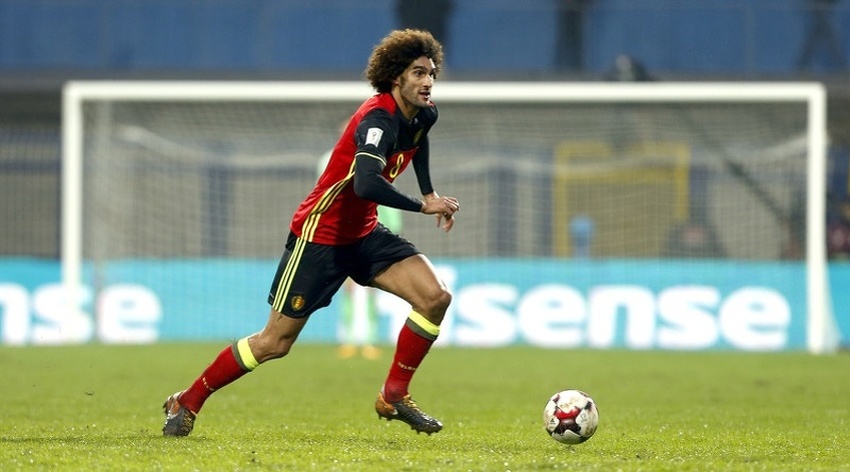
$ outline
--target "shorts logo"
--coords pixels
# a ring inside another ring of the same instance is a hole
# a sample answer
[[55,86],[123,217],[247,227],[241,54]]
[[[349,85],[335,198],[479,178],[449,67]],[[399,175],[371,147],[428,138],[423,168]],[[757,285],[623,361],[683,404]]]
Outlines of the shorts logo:
[[296,295],[291,298],[290,303],[291,307],[295,310],[298,311],[305,307],[305,303],[306,303],[304,298],[300,295]]
[[366,145],[370,144],[376,146],[378,146],[382,136],[383,131],[379,128],[368,128],[366,136]]

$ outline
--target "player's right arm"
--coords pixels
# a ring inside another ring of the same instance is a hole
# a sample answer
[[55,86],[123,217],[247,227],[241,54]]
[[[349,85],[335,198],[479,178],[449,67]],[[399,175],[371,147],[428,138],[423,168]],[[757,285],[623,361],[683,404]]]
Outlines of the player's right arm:
[[421,213],[436,215],[437,225],[447,232],[451,230],[455,222],[454,215],[460,208],[458,200],[454,197],[444,197],[440,196],[435,192],[424,196],[424,202]]
[[353,188],[358,197],[373,201],[384,206],[436,215],[438,225],[448,232],[453,225],[452,215],[459,209],[459,202],[453,197],[440,197],[432,188],[429,194],[424,195],[424,201],[401,192],[382,176],[382,172],[386,164],[386,158],[393,150],[397,131],[392,117],[385,110],[375,110],[362,120],[356,132],[357,150],[355,156],[355,170],[353,178]]
[[419,211],[423,205],[422,201],[401,192],[381,174],[387,163],[385,156],[389,155],[396,140],[397,131],[389,114],[383,110],[375,110],[365,117],[356,130],[355,139],[357,146],[355,157],[353,181],[353,190],[358,197],[389,207],[410,211]]
[[355,170],[353,181],[353,189],[358,197],[375,202],[384,206],[410,211],[421,211],[423,204],[421,200],[403,193],[383,177],[382,172],[384,165],[376,155],[369,153],[358,153],[356,157]]
[[397,131],[394,119],[385,109],[375,109],[368,113],[358,125],[355,134],[356,149],[353,182],[353,190],[358,197],[375,202],[384,206],[410,211],[420,211],[424,205],[422,201],[400,191],[381,174],[387,163],[386,157],[392,153],[397,137]]
[[354,190],[358,197],[374,201],[380,205],[412,211],[418,211],[425,214],[436,215],[438,225],[446,232],[450,231],[454,223],[453,215],[459,210],[459,201],[453,197],[441,197],[434,190],[429,194],[424,195],[424,202],[400,192],[380,174],[384,167],[379,160],[368,154],[358,154],[354,179]]

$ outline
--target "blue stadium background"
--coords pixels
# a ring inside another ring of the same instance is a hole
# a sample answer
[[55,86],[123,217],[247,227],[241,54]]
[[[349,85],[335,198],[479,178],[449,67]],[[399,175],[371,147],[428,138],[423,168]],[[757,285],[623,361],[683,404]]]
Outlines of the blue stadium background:
[[[99,72],[132,71],[195,72],[199,71],[260,72],[349,72],[361,69],[370,47],[387,31],[397,26],[394,0],[208,0],[66,0],[1,0],[0,5],[0,70],[5,72],[30,71]],[[810,25],[809,11],[816,2],[806,0],[577,0],[455,0],[447,18],[447,63],[456,73],[533,75],[553,72],[557,23],[556,5],[583,3],[586,17],[583,46],[586,73],[599,74],[610,68],[616,55],[627,54],[640,59],[653,71],[690,75],[783,76],[800,72],[797,63]],[[850,34],[850,6],[843,0],[831,3],[832,28],[844,46]],[[840,69],[841,59],[831,57],[824,47],[804,68],[809,71],[822,72]]]

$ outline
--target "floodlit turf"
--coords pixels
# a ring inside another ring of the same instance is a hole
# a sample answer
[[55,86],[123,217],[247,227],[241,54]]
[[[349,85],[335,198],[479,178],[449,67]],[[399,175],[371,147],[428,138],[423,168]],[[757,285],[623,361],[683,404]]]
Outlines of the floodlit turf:
[[[378,361],[337,359],[333,346],[296,345],[289,358],[269,363],[213,396],[196,422],[195,432],[187,438],[162,438],[162,400],[191,381],[225,344],[164,344],[153,346],[0,347],[0,470],[243,470],[484,471],[587,470],[659,471],[846,470],[850,461],[847,438],[850,431],[850,355],[761,354],[543,350],[527,347],[500,349],[434,349],[418,373],[411,390],[423,409],[444,422],[444,431],[430,436],[415,433],[402,423],[379,421],[372,405],[389,363],[389,351]],[[585,390],[599,403],[600,429],[588,443],[565,447],[546,436],[542,429],[542,409],[551,394],[566,387]]]

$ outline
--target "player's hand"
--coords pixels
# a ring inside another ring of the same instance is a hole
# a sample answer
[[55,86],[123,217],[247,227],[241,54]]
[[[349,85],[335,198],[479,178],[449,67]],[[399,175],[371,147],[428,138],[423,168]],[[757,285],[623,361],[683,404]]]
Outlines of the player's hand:
[[455,219],[454,214],[460,210],[459,201],[454,197],[441,197],[435,192],[425,196],[425,200],[421,212],[427,214],[432,214],[436,216],[437,226],[441,228],[446,232],[450,231],[454,225]]

